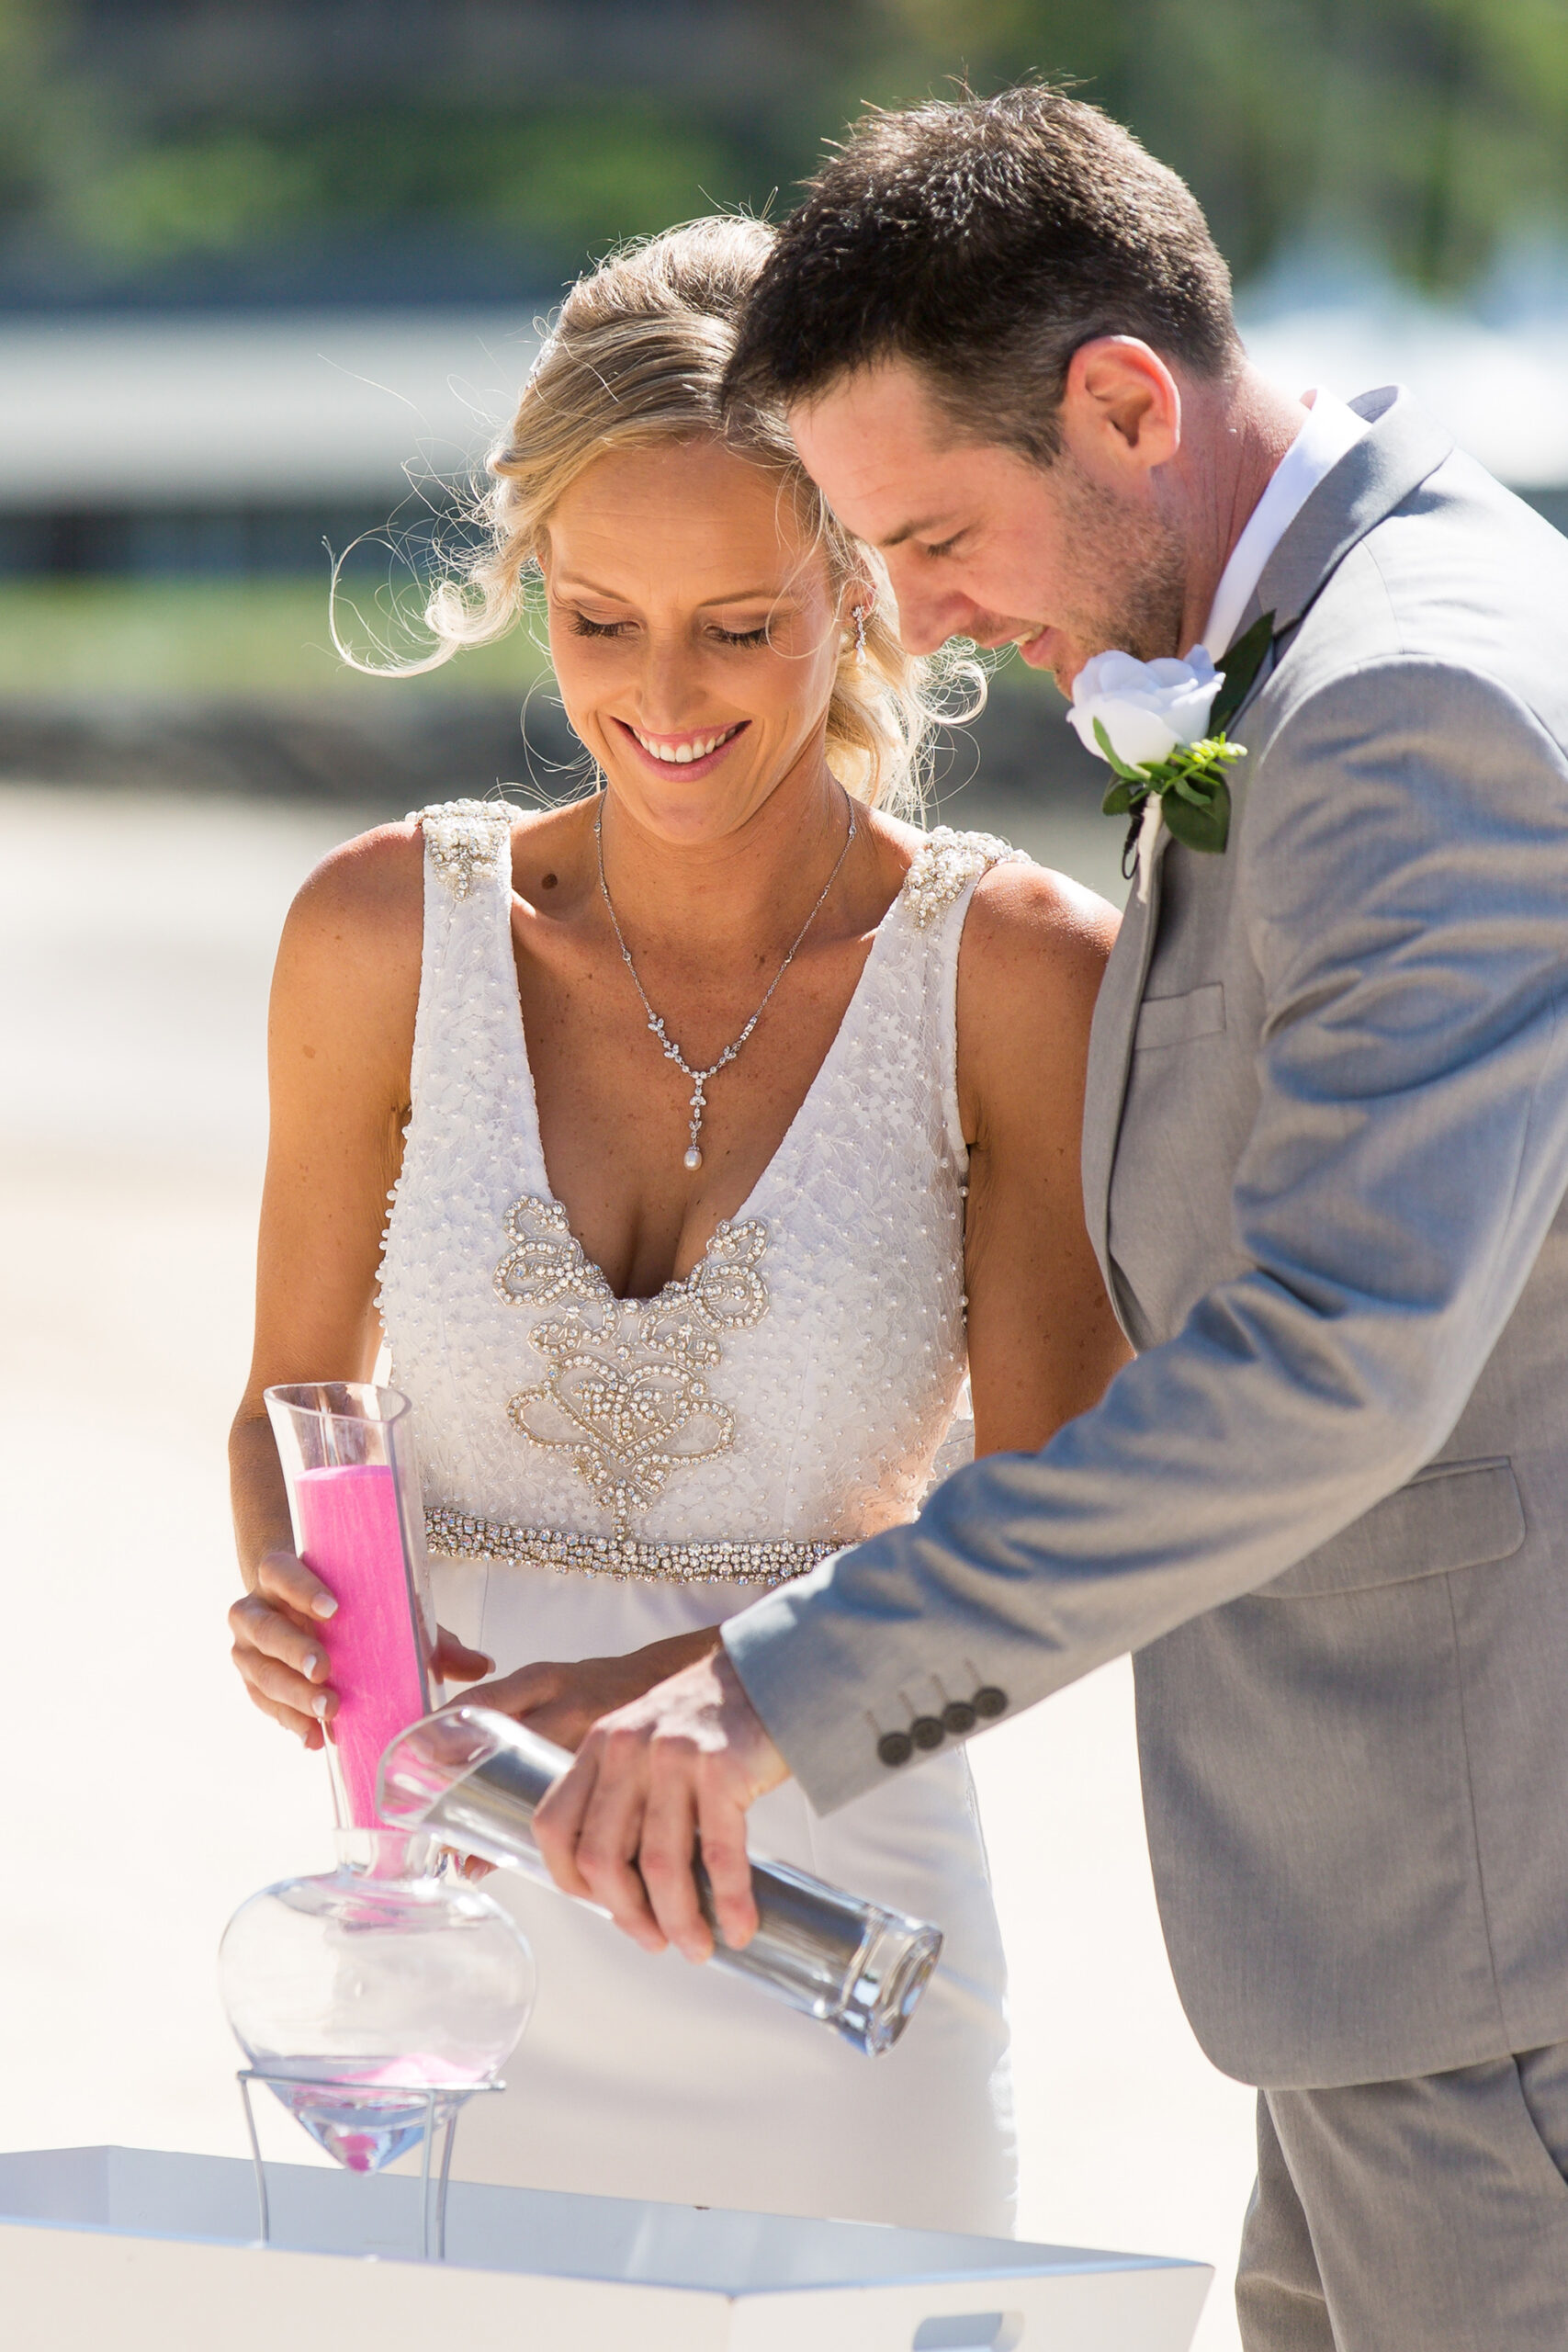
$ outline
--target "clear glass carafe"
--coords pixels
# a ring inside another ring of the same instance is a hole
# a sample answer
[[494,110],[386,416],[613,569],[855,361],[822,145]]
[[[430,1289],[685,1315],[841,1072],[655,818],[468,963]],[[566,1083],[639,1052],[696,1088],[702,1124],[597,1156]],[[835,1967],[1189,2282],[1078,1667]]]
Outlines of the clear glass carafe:
[[[758,1860],[752,1864],[752,1885],[760,1919],[758,1933],[743,1950],[731,1950],[716,1935],[711,1963],[832,2027],[866,2055],[889,2050],[904,2030],[941,1955],[941,1930],[839,1891],[784,1863]],[[403,1829],[433,1831],[458,1851],[514,1868],[553,1886],[535,1843],[531,1825],[534,1809],[571,1760],[570,1755],[494,1711],[465,1703],[435,1714],[401,1734],[388,1747],[381,1767],[378,1802],[384,1820]],[[706,1905],[707,1881],[699,1863],[698,1884]]]
[[503,1908],[452,1870],[434,1838],[387,1832],[339,1831],[337,1870],[277,1884],[252,1896],[231,1918],[220,1947],[220,1980],[226,2014],[252,2071],[327,2152],[350,2171],[377,2172],[451,2120],[468,2097],[493,2085],[528,2020],[536,1974],[529,1947]]

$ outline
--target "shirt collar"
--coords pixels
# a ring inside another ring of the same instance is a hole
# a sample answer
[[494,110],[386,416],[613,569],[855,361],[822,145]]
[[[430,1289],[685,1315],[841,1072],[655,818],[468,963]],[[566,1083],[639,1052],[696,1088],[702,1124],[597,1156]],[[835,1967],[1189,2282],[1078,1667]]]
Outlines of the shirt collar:
[[1273,474],[1234,548],[1217,587],[1201,642],[1216,661],[1229,647],[1271,555],[1312,492],[1368,429],[1367,420],[1325,390],[1316,390],[1297,435]]

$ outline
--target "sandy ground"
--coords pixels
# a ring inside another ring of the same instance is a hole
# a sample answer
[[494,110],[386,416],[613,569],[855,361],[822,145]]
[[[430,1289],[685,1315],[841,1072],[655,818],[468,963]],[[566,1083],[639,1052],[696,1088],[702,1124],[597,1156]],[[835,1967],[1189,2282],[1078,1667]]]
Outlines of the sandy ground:
[[[264,1136],[263,1020],[272,948],[290,891],[344,827],[340,813],[4,788],[0,796],[0,1507],[14,1668],[0,1762],[10,1795],[6,1897],[0,1906],[0,2143],[14,2148],[105,2142],[242,2154],[233,2051],[217,2003],[212,1956],[224,1922],[240,1899],[270,1879],[328,1865],[330,1810],[322,1769],[244,1706],[227,1660],[223,1611],[237,1582],[226,1518],[222,1440],[248,1353],[253,1223]],[[975,1745],[1010,1965],[1023,2146],[1022,2233],[1034,2238],[1202,2256],[1222,2271],[1196,2342],[1206,2352],[1237,2344],[1226,2278],[1252,2173],[1250,2095],[1210,2068],[1181,2018],[1159,1938],[1139,1810],[1128,1671],[1122,1662]],[[1089,817],[1012,829],[1038,856],[1111,889],[1113,829]],[[308,2145],[280,2114],[266,2126],[271,2151],[299,2162]],[[969,825],[1003,820],[971,792],[953,816]]]

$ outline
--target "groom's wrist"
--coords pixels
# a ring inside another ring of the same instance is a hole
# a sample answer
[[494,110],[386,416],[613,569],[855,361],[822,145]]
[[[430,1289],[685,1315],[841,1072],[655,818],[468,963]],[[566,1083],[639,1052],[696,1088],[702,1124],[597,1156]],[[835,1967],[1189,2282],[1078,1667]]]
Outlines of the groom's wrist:
[[773,1593],[724,1624],[723,1651],[758,1717],[817,1813],[826,1815],[865,1792],[887,1777],[873,1740],[867,1732],[863,1705],[856,1701],[854,1668],[839,1655],[807,1588],[816,1584],[818,1573]]

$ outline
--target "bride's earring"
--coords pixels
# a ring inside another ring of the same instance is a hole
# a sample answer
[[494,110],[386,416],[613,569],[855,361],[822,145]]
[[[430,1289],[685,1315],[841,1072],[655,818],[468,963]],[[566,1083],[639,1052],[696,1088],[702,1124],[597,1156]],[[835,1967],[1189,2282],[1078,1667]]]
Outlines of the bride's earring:
[[863,666],[865,660],[865,609],[857,605],[854,609],[853,618],[854,631],[854,652],[857,664]]

